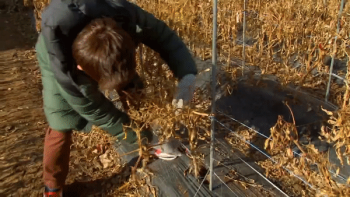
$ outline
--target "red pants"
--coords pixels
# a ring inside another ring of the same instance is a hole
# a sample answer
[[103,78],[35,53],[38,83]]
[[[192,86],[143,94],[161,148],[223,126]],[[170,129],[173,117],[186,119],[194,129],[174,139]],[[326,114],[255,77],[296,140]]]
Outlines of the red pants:
[[59,132],[48,128],[46,132],[44,145],[43,168],[43,175],[44,183],[47,187],[52,188],[61,188],[64,186],[66,178],[68,174],[69,169],[70,147],[72,143],[72,131],[65,133]]

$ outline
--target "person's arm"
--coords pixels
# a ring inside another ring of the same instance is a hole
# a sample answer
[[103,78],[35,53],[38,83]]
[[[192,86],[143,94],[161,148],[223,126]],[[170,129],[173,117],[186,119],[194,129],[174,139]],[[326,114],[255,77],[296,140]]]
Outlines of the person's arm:
[[155,16],[139,7],[136,5],[132,4],[133,11],[135,15],[136,19],[136,23],[140,28],[142,30],[139,37],[142,43],[149,47],[160,54],[161,58],[167,63],[169,67],[173,72],[174,76],[181,80],[185,76],[190,74],[197,75],[197,69],[193,58],[185,44],[177,34],[166,25],[166,23],[156,18]]
[[71,51],[72,38],[70,36],[71,32],[77,27],[84,24],[85,16],[73,9],[70,9],[60,1],[53,1],[46,9],[42,16],[42,33],[45,45],[49,55],[50,63],[51,68],[57,81],[57,86],[60,91],[62,96],[71,107],[84,118],[97,126],[108,131],[112,134],[117,134],[122,133],[122,123],[126,123],[129,119],[127,115],[116,108],[111,101],[106,98],[93,84],[88,84],[82,75],[78,75],[74,63]]
[[81,76],[86,83],[80,81],[80,88],[84,95],[84,97],[76,97],[68,93],[59,85],[58,86],[62,96],[77,113],[81,116],[90,122],[113,135],[119,135],[123,134],[123,124],[130,122],[127,114],[117,109],[113,103],[104,96],[102,92],[99,91],[97,84],[89,82],[87,77]]

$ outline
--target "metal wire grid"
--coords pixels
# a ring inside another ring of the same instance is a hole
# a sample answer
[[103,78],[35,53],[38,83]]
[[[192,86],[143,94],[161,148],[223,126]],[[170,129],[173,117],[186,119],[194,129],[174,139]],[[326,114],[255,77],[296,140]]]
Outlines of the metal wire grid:
[[[274,162],[276,162],[270,156],[250,142],[244,140],[244,138],[228,128],[222,123],[215,118],[215,102],[213,102],[211,112],[211,131],[210,154],[210,168],[204,178],[197,190],[194,196],[196,196],[203,185],[205,179],[208,174],[210,175],[210,182],[209,188],[211,192],[213,188],[213,176],[215,176],[231,191],[234,196],[239,196],[213,171],[213,167],[214,155],[214,142],[215,140],[219,143],[222,143],[215,139],[214,130],[215,132],[215,122],[219,123],[222,126],[234,134],[239,138],[264,155]],[[211,82],[212,94],[212,98],[215,98],[216,94],[216,77],[217,55],[216,44],[217,46],[217,0],[213,0],[213,25],[212,58],[212,77]],[[328,102],[331,80],[332,76],[341,80],[348,86],[348,81],[342,77],[333,73],[333,70],[335,54],[333,53],[330,68],[330,73],[318,73],[321,74],[329,74],[329,80],[327,84],[326,95],[325,101]],[[246,21],[246,0],[244,0],[243,11],[243,39],[242,43],[243,47],[242,54],[242,73],[244,72],[245,66],[245,43]],[[237,155],[234,155],[237,157],[250,168],[274,187],[284,195],[289,196],[284,192],[258,171]],[[219,113],[244,126],[260,135],[268,140],[268,136],[265,135],[252,128],[237,120],[219,111]],[[310,187],[315,189],[315,187],[301,177],[295,174],[286,168],[282,167],[292,175],[296,177]],[[330,170],[331,173],[341,179],[346,181],[346,178],[336,174],[335,172]],[[339,12],[339,16],[341,15],[344,5],[344,0],[342,0]],[[337,33],[339,33],[340,27],[340,21],[338,16]],[[337,46],[336,45],[337,36],[335,36],[334,49],[335,52]],[[140,48],[140,61],[142,61],[142,48]],[[294,154],[301,156],[297,152],[293,151]]]
[[[210,156],[210,170],[207,172],[210,172],[210,183],[209,188],[212,192],[213,187],[212,182],[214,174],[223,184],[227,186],[234,196],[238,195],[226,185],[226,183],[221,180],[213,170],[214,152],[214,144],[215,138],[214,134],[215,128],[215,122],[219,123],[222,126],[231,132],[239,138],[264,155],[274,162],[277,163],[270,156],[253,144],[247,141],[241,136],[236,133],[227,127],[215,118],[215,100],[213,99],[212,103],[211,116],[210,115],[212,125],[211,128]],[[212,98],[216,97],[216,76],[217,54],[216,50],[217,28],[217,0],[213,0],[213,41],[212,52],[213,56],[212,61],[212,78],[211,82],[212,92]],[[328,102],[331,80],[332,77],[335,77],[341,80],[348,86],[347,80],[333,73],[333,68],[334,64],[335,52],[332,57],[330,68],[329,78],[326,91],[326,96],[325,101]],[[243,59],[242,64],[242,74],[245,67],[245,41],[246,19],[246,0],[244,0],[243,21],[243,50],[242,55]],[[271,182],[271,181],[256,170],[245,161],[237,155],[236,155],[240,160],[261,176],[266,180],[273,186],[286,196],[289,196]],[[313,189],[319,190],[316,188],[304,179],[283,166],[282,166],[286,171],[300,180]],[[340,27],[340,18],[344,5],[344,0],[342,0],[341,5],[339,11],[337,29],[337,34],[339,33]],[[229,117],[230,119],[235,121],[252,130],[267,139],[267,136],[255,130],[233,118]],[[347,179],[343,177],[330,170],[330,172],[343,180]],[[196,196],[206,177],[208,173],[207,173],[204,178],[202,182],[195,195]],[[337,37],[336,35],[334,45],[334,51],[336,51],[336,43]],[[297,155],[301,155],[293,151]],[[228,117],[225,113],[224,115]],[[224,113],[218,112],[222,114]]]

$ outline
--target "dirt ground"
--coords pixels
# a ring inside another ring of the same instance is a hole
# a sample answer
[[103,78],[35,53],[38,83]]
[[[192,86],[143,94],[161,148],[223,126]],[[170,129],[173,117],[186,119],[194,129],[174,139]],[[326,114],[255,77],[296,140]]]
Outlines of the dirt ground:
[[[31,19],[28,11],[21,10],[6,1],[0,0],[0,103],[0,196],[42,196],[43,189],[42,174],[42,167],[44,134],[47,127],[42,107],[40,71],[37,65],[34,48],[37,36],[31,23]],[[109,161],[106,156],[112,157],[117,154],[110,150],[109,137],[100,132],[96,131],[89,134],[73,133],[74,143],[72,147],[69,175],[67,181],[69,196],[105,196],[111,193],[118,196],[117,191],[125,179],[123,167],[116,160]]]

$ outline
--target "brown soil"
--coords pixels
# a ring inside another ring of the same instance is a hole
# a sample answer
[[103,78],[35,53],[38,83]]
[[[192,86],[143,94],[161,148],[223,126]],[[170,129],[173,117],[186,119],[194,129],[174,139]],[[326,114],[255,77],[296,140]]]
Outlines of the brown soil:
[[[0,98],[0,196],[42,196],[43,189],[42,172],[43,147],[44,135],[47,124],[43,113],[42,106],[40,70],[37,65],[34,47],[37,36],[32,25],[28,11],[22,10],[12,6],[12,1],[2,1],[0,3]],[[112,193],[117,195],[117,190],[126,178],[122,177],[124,170],[116,158],[116,153],[110,148],[108,136],[99,131],[95,131],[89,134],[74,133],[74,143],[72,147],[69,175],[67,179],[67,187],[73,196],[94,196],[105,196]],[[101,159],[100,155],[109,157],[112,161]]]

